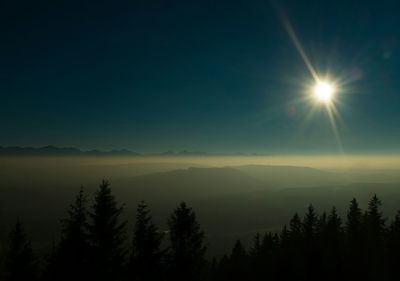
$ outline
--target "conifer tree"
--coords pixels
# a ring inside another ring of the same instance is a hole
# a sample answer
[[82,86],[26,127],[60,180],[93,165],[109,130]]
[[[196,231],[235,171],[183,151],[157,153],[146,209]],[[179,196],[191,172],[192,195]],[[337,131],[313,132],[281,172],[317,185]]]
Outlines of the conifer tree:
[[318,221],[318,218],[315,212],[315,210],[313,206],[311,205],[309,205],[308,209],[303,221],[303,231],[305,239],[312,241],[316,233]]
[[359,207],[357,200],[353,198],[350,203],[349,211],[348,211],[347,215],[347,219],[345,228],[346,236],[348,240],[349,244],[356,244],[360,242],[361,235],[362,231],[362,211]]
[[211,280],[220,281],[228,281],[228,276],[230,271],[229,264],[229,258],[227,254],[224,254],[222,258],[217,263],[216,267],[214,271],[211,275],[212,276]]
[[5,281],[14,281],[31,280],[35,280],[36,276],[36,267],[35,262],[33,256],[31,242],[27,238],[22,226],[19,220],[18,220],[11,232],[9,236],[8,247],[6,255],[5,266]]
[[400,211],[398,211],[393,221],[390,225],[388,232],[387,243],[387,249],[389,264],[389,269],[392,280],[396,280],[397,277],[398,279],[398,270],[397,268],[400,263]]
[[206,247],[204,243],[204,234],[200,227],[200,225],[197,221],[194,211],[183,202],[174,210],[174,211],[168,221],[168,223],[170,234],[170,261],[171,265],[170,272],[170,279],[179,281],[188,280],[201,280],[203,277],[203,272],[205,264],[205,257]]
[[308,208],[302,224],[304,241],[303,247],[304,255],[304,266],[305,276],[306,280],[318,280],[321,269],[321,262],[320,251],[319,246],[317,242],[317,237],[318,217],[313,206],[310,204]]
[[88,265],[90,249],[87,231],[87,210],[86,206],[87,200],[82,186],[74,202],[70,207],[68,214],[68,218],[62,220],[62,235],[60,243],[55,249],[52,255],[49,269],[52,280],[86,280],[89,278],[88,273]]
[[385,220],[381,211],[380,212],[380,208],[382,204],[378,197],[375,194],[368,203],[368,208],[364,216],[364,223],[365,243],[364,245],[366,261],[366,266],[368,266],[370,270],[370,277],[378,279],[383,277],[382,273],[386,270],[383,269],[386,267],[387,263],[384,259],[385,259],[384,246],[384,236],[386,233]]
[[286,224],[283,227],[279,237],[279,246],[276,257],[277,261],[277,268],[276,268],[278,276],[284,280],[289,280],[292,278],[291,269],[293,267],[292,263],[293,259],[291,245],[291,239],[290,232]]
[[345,226],[345,253],[346,257],[344,263],[346,267],[346,271],[350,279],[359,278],[365,278],[365,254],[364,248],[365,242],[363,232],[363,219],[362,212],[356,199],[354,197],[350,203],[349,209],[347,213],[347,220]]
[[287,245],[289,238],[289,231],[286,224],[283,227],[279,237],[281,246],[282,247],[286,245]]
[[334,245],[334,247],[338,246],[342,237],[343,230],[342,229],[342,221],[337,212],[335,207],[333,207],[327,219],[326,228],[329,235],[329,243],[333,245]]
[[245,280],[249,275],[249,266],[248,255],[243,245],[240,240],[237,240],[233,248],[230,256],[229,257],[229,274],[227,280]]
[[262,247],[261,242],[261,237],[259,233],[256,233],[253,239],[253,244],[249,252],[249,255],[254,258],[258,258],[261,254],[262,249],[260,248]]
[[142,280],[161,280],[163,275],[162,268],[162,260],[164,253],[160,248],[163,235],[156,226],[152,223],[152,219],[149,213],[147,206],[144,201],[141,201],[137,208],[136,220],[133,239],[131,256],[129,266],[129,270],[131,274],[131,279]]
[[285,259],[286,261],[286,270],[281,270],[285,273],[285,278],[292,279],[299,279],[303,278],[305,269],[304,260],[305,247],[304,243],[303,226],[300,216],[296,213],[291,219],[289,223],[289,234],[288,245]]
[[112,194],[110,185],[107,181],[103,180],[96,193],[92,210],[89,214],[91,221],[89,225],[89,238],[91,246],[91,267],[93,274],[94,280],[120,280],[122,273],[126,251],[124,247],[126,222],[120,222],[120,216],[123,211],[123,207],[118,205],[115,198]]
[[327,280],[336,280],[340,279],[343,275],[343,234],[342,223],[341,219],[337,213],[336,209],[337,208],[333,207],[327,218],[325,229],[321,232],[322,252],[323,264],[325,272],[330,272],[329,276],[327,276]]
[[317,230],[316,230],[318,234],[320,234],[325,231],[327,224],[327,218],[328,220],[326,213],[327,212],[323,212],[319,217],[318,219],[317,226]]
[[277,276],[278,270],[277,265],[279,264],[277,259],[280,247],[280,239],[278,234],[272,234],[271,232],[267,232],[263,237],[261,245],[261,254],[260,252],[261,261],[259,261],[259,266],[263,269],[259,271],[264,274],[258,276],[261,278],[266,275],[270,276],[274,279],[279,277]]
[[4,242],[5,238],[4,240],[3,233],[4,229],[3,224],[3,219],[1,211],[0,214],[0,280],[3,280],[4,266],[5,251],[4,246],[5,248]]
[[291,218],[289,225],[289,235],[291,242],[295,242],[293,243],[299,242],[302,237],[302,222],[298,213],[294,213],[296,214]]
[[261,237],[259,233],[256,233],[253,239],[253,243],[249,251],[249,258],[251,277],[253,279],[257,279],[261,277],[265,273],[265,269],[268,261],[267,262],[266,252],[263,246],[263,241],[261,241]]
[[380,212],[380,208],[382,204],[379,198],[375,194],[370,200],[368,203],[368,208],[365,215],[365,216],[366,229],[369,237],[378,243],[382,241],[378,241],[384,236],[382,235],[385,231],[385,218],[384,220],[381,210]]

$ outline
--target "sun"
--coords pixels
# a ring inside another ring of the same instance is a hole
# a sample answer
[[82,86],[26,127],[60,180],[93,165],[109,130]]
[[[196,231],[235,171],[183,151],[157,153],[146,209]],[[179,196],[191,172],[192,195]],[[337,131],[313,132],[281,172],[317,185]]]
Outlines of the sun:
[[329,82],[325,81],[318,81],[315,85],[313,89],[314,98],[319,102],[326,104],[327,104],[331,103],[334,95],[336,91],[336,89],[335,85]]

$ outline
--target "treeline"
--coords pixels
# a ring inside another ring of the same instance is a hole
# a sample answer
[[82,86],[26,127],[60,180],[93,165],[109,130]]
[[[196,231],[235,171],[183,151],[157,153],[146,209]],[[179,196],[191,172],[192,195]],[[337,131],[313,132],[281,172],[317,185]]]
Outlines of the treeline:
[[375,194],[370,200],[366,211],[362,211],[356,199],[352,199],[344,222],[334,207],[329,213],[317,214],[314,208],[311,204],[303,218],[296,213],[291,219],[288,225],[285,225],[280,233],[256,234],[252,245],[247,251],[241,242],[237,241],[230,255],[225,256],[218,262],[214,262],[213,271],[213,280],[262,280],[266,278],[273,280],[400,280],[400,210],[389,225],[381,212],[381,202]]
[[91,205],[82,187],[62,224],[61,238],[42,262],[34,255],[30,241],[25,233],[21,222],[17,221],[10,234],[1,267],[0,280],[52,280],[56,281],[73,280],[144,280],[186,281],[207,280],[214,281],[235,280],[399,280],[400,250],[400,210],[392,222],[388,223],[381,212],[381,202],[376,195],[369,201],[367,210],[362,211],[355,198],[351,202],[344,221],[334,208],[328,213],[317,214],[311,204],[305,215],[301,216],[296,213],[279,233],[255,234],[252,245],[247,249],[238,239],[229,255],[224,256],[220,259],[206,260],[205,235],[196,219],[194,211],[183,203],[174,209],[168,221],[168,229],[162,232],[153,222],[148,208],[144,202],[138,203],[132,241],[127,241],[127,223],[120,218],[124,208],[116,202],[108,182],[103,181],[97,191]]
[[[44,280],[64,281],[79,280],[85,281],[136,280],[200,280],[204,278],[206,262],[205,257],[206,250],[203,233],[192,209],[182,203],[173,211],[168,221],[168,231],[163,232],[153,223],[146,204],[142,202],[138,204],[132,242],[127,242],[127,222],[120,219],[124,208],[116,202],[108,182],[103,181],[94,196],[93,202],[90,206],[82,187],[69,209],[67,218],[62,220],[62,231],[60,240],[42,262],[33,253],[31,243],[24,231],[21,222],[17,221],[10,234],[0,276],[0,280],[13,281]],[[167,246],[162,246],[163,239],[169,242]]]

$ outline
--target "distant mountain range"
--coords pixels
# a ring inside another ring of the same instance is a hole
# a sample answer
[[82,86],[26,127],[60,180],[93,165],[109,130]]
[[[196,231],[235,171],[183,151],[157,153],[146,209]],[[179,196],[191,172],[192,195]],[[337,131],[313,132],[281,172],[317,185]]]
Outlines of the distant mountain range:
[[131,151],[126,149],[105,151],[95,149],[93,150],[83,150],[73,147],[59,147],[51,145],[40,147],[30,147],[12,146],[4,147],[0,146],[0,156],[70,156],[201,156],[205,155],[224,156],[242,156],[261,155],[259,154],[249,154],[237,152],[238,153],[210,153],[198,151],[190,151],[186,150],[178,151],[169,151],[158,153],[142,153]]
[[108,151],[92,150],[84,151],[76,148],[70,147],[65,147],[47,146],[35,148],[33,147],[27,147],[11,146],[9,147],[0,147],[0,155],[7,155],[14,156],[18,155],[23,156],[38,156],[42,155],[47,156],[54,155],[65,156],[74,155],[81,156],[85,155],[90,156],[103,156],[107,155],[114,156],[120,156],[124,155],[131,156],[137,156],[141,154],[124,149],[122,150],[114,150]]
[[22,147],[18,146],[0,147],[0,156],[64,156],[175,156],[187,156],[206,155],[210,155],[205,152],[190,151],[184,150],[178,152],[172,151],[168,151],[160,153],[154,153],[144,154],[124,149],[118,150],[103,151],[99,150],[81,150],[77,148],[71,147],[60,147],[49,145],[50,146],[36,147]]

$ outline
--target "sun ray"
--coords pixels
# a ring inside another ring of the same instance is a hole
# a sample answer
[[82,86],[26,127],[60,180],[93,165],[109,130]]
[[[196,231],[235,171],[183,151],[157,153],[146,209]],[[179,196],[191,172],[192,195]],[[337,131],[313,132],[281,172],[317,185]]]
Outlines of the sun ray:
[[307,91],[313,93],[314,104],[307,115],[303,124],[305,125],[312,117],[316,110],[321,104],[325,106],[329,119],[334,137],[341,155],[344,153],[343,147],[339,131],[337,127],[335,118],[342,120],[335,104],[339,102],[335,95],[338,90],[338,83],[335,81],[331,81],[328,79],[322,79],[320,75],[317,72],[307,55],[295,31],[288,18],[282,10],[278,8],[279,15],[282,21],[284,27],[287,33],[311,75],[314,81],[314,86]]
[[307,55],[302,45],[293,28],[289,20],[285,14],[280,9],[280,16],[282,20],[282,22],[289,36],[295,47],[299,53],[310,73],[316,82],[317,81],[319,80],[317,73]]

